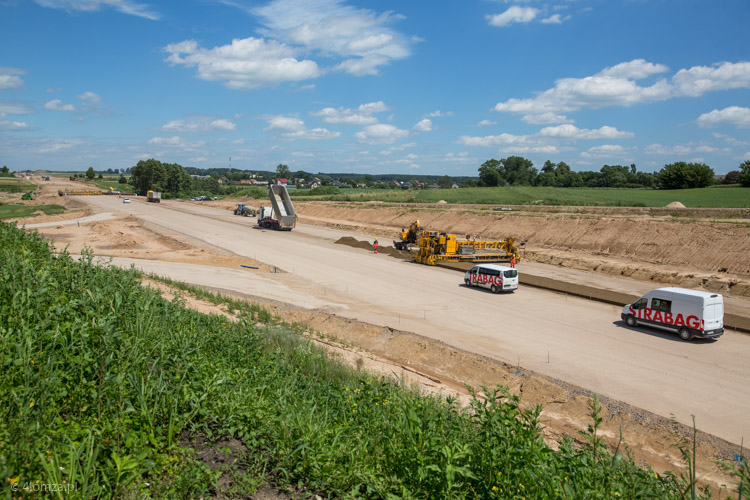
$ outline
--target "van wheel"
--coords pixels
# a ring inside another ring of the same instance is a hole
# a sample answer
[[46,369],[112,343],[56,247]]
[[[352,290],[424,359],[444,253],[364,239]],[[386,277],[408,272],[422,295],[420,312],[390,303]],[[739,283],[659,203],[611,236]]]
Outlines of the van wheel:
[[491,292],[494,293],[498,293],[499,291],[498,287],[495,285],[491,285]]
[[636,321],[634,316],[630,315],[628,315],[625,320],[627,325],[630,327],[635,327],[636,325]]
[[469,279],[465,279],[465,284],[467,287],[471,287],[471,281]]
[[682,340],[687,341],[692,340],[693,336],[689,329],[685,327],[682,327],[678,332],[679,336]]

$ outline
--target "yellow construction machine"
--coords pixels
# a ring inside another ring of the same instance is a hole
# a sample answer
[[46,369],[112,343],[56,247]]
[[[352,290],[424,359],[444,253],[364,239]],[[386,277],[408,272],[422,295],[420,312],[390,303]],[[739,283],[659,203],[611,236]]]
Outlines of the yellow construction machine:
[[408,230],[402,228],[400,235],[401,240],[399,241],[394,240],[394,247],[398,250],[404,250],[408,251],[410,245],[415,245],[420,234],[423,230],[419,220],[411,223]]
[[440,262],[494,262],[514,259],[517,263],[520,257],[518,249],[515,245],[515,238],[507,238],[503,240],[485,240],[474,238],[460,238],[456,235],[422,230],[417,236],[417,252],[414,260],[420,263],[430,265],[435,265]]

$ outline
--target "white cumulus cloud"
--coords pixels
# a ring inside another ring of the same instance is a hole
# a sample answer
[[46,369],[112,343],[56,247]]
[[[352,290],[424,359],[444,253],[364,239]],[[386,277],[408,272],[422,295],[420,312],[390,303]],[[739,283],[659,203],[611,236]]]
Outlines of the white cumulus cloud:
[[530,124],[539,124],[568,123],[572,123],[574,120],[569,119],[564,115],[562,115],[550,112],[541,113],[525,115],[522,118],[523,121]]
[[356,133],[355,136],[360,142],[371,144],[390,144],[408,136],[409,132],[389,124],[375,124],[366,126],[363,130]]
[[359,76],[377,74],[380,67],[394,60],[404,58],[410,55],[411,40],[392,28],[391,25],[401,20],[402,16],[389,12],[379,14],[373,11],[345,5],[342,0],[274,0],[265,6],[253,9],[252,13],[260,17],[265,26],[261,32],[268,37],[278,39],[296,46],[341,58],[341,62],[337,65],[337,69]]
[[24,122],[10,121],[4,120],[0,120],[0,131],[14,131],[25,130],[29,128],[28,124]]
[[202,48],[193,40],[188,40],[175,44],[167,45],[164,50],[170,55],[165,60],[171,64],[196,68],[198,78],[210,81],[222,81],[226,87],[237,89],[252,89],[265,85],[317,78],[321,72],[316,62],[308,59],[300,60],[295,58],[297,50],[280,42],[258,38],[251,37],[243,39],[234,39],[231,44],[208,49]]
[[633,138],[634,134],[632,132],[620,131],[617,128],[609,126],[604,126],[597,129],[581,129],[571,124],[564,124],[556,126],[546,127],[541,130],[538,135],[546,137],[555,137],[569,139],[586,139],[588,140],[595,139]]
[[427,132],[432,130],[432,121],[428,119],[423,119],[414,125],[413,129],[418,131]]
[[290,117],[279,115],[266,117],[268,127],[264,128],[265,131],[280,131],[282,136],[287,139],[308,139],[313,140],[332,139],[340,136],[340,132],[333,131],[323,128],[318,128],[308,129],[303,120],[295,117]]
[[750,108],[735,106],[731,106],[720,110],[715,109],[710,112],[700,115],[697,121],[700,126],[705,127],[710,127],[724,124],[733,125],[739,128],[750,128]]
[[507,26],[513,23],[527,23],[533,20],[537,15],[539,11],[538,9],[531,7],[523,7],[515,5],[509,8],[505,11],[503,13],[485,16],[490,25],[501,27]]
[[60,99],[55,99],[45,103],[44,108],[48,110],[57,111],[70,112],[75,111],[75,107],[71,104],[67,104],[63,103]]
[[199,117],[188,120],[174,120],[169,122],[162,126],[162,129],[170,131],[187,132],[201,132],[203,133],[215,130],[236,130],[236,124],[229,120],[221,118],[219,119],[213,119],[209,117]]
[[549,17],[541,20],[542,23],[547,24],[561,24],[572,17],[569,15],[564,16],[558,13],[552,15]]
[[24,70],[8,67],[0,67],[0,91],[3,90],[17,88],[21,87],[23,85],[23,81],[18,75],[26,74]]
[[494,111],[534,115],[555,114],[575,111],[585,108],[600,108],[610,106],[630,106],[643,103],[661,101],[680,96],[697,97],[707,92],[740,88],[750,88],[750,62],[731,63],[726,62],[708,66],[700,66],[679,70],[671,79],[663,78],[648,85],[641,85],[637,81],[669,71],[665,65],[652,63],[640,58],[605,68],[596,74],[581,78],[562,78],[555,81],[555,86],[539,93],[533,98],[512,98],[496,104]]
[[336,108],[330,107],[324,108],[316,112],[311,113],[312,116],[320,117],[325,123],[339,123],[361,125],[373,124],[377,122],[377,118],[371,114],[388,110],[388,107],[381,101],[361,105],[355,109],[340,107]]

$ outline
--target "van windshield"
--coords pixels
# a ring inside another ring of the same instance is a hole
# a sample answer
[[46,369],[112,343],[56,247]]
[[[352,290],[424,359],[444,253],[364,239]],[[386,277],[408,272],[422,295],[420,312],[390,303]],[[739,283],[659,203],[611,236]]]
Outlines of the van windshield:
[[503,276],[506,278],[513,278],[517,277],[518,274],[517,270],[513,269],[511,270],[507,270],[503,272]]

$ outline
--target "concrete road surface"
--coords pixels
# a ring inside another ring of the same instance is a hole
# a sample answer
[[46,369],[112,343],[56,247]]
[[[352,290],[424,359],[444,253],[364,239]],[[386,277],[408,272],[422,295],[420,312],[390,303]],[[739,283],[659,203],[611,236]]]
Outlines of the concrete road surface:
[[643,328],[629,329],[620,322],[620,307],[527,287],[506,296],[464,286],[462,276],[453,271],[416,264],[332,243],[346,233],[302,224],[290,233],[254,228],[255,218],[235,217],[231,212],[187,202],[165,201],[158,205],[139,201],[125,205],[115,197],[79,197],[105,212],[123,212],[149,222],[151,227],[160,227],[277,267],[282,273],[261,273],[240,269],[235,272],[182,264],[141,261],[137,266],[185,282],[236,290],[312,308],[319,308],[347,317],[413,332],[464,349],[542,373],[667,417],[674,415],[680,422],[690,425],[694,414],[699,428],[736,444],[750,436],[750,335],[729,331],[716,341],[681,342],[676,335]]

